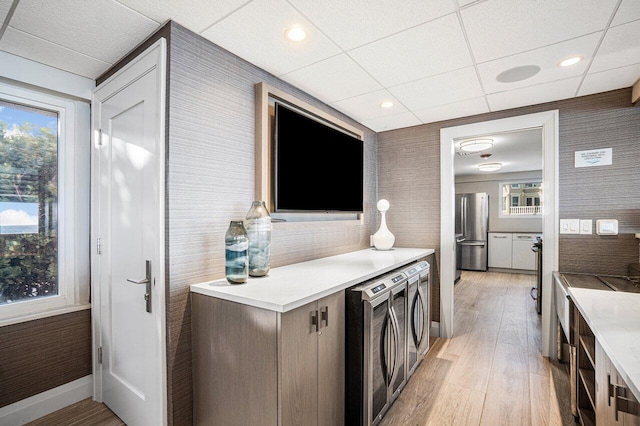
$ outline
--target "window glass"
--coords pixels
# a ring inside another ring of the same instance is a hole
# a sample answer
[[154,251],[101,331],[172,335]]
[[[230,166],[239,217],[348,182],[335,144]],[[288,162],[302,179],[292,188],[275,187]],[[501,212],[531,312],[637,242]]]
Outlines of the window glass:
[[5,101],[0,99],[0,305],[7,304],[38,297],[58,295],[58,256],[57,252],[58,226],[57,214],[58,196],[58,117],[57,113]]
[[514,217],[533,216],[542,214],[541,198],[543,193],[543,186],[541,181],[529,181],[527,182],[504,182],[500,183],[500,192],[502,195],[501,210],[498,217]]

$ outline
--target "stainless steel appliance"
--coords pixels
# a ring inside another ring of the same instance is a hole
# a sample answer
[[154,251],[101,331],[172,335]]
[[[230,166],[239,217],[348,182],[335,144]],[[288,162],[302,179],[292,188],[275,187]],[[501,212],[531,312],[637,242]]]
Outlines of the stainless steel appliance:
[[535,301],[536,305],[536,310],[538,314],[541,314],[542,308],[542,271],[542,236],[537,236],[535,242],[531,245],[531,250],[536,253],[536,287],[532,288],[531,294]]
[[462,233],[458,233],[454,235],[456,244],[455,248],[456,252],[455,261],[456,266],[455,269],[455,274],[454,285],[461,279],[462,252],[460,243],[466,241]]
[[406,350],[407,338],[407,276],[402,272],[396,271],[346,291],[346,385],[345,424],[354,425],[376,425],[397,397],[407,380]]
[[489,205],[489,197],[487,193],[468,193],[466,194],[456,194],[455,211],[456,222],[455,229],[455,234],[462,234],[465,240],[460,243],[461,251],[461,270],[487,271],[487,266]]
[[407,377],[411,376],[423,358],[429,348],[429,335],[431,323],[430,308],[430,265],[427,261],[422,261],[408,268],[403,271],[407,277],[408,297],[408,310],[407,367],[408,370]]
[[557,342],[557,359],[562,362],[569,362],[570,380],[571,412],[578,419],[578,383],[579,377],[578,372],[579,368],[578,364],[577,353],[579,335],[576,322],[576,309],[569,293],[569,288],[584,288],[607,291],[620,291],[640,293],[640,284],[630,277],[554,272],[555,303],[558,322],[556,344]]

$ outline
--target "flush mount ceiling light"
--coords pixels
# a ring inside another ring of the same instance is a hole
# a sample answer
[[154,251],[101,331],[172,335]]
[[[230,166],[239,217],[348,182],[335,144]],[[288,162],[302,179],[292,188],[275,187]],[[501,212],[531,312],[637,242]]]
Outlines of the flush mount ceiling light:
[[501,163],[486,163],[478,165],[478,169],[481,171],[485,172],[489,172],[496,171],[501,169],[502,165]]
[[493,145],[493,139],[474,139],[472,140],[468,140],[460,142],[460,150],[467,152],[477,152],[485,150],[491,148]]
[[393,101],[388,100],[380,103],[380,106],[383,108],[390,108],[394,106],[394,105]]
[[512,68],[504,71],[496,76],[496,81],[503,83],[511,83],[525,80],[530,78],[534,76],[540,72],[541,68],[536,65],[525,65]]
[[572,57],[571,57],[561,61],[559,64],[561,67],[565,67],[570,66],[576,64],[582,60],[583,58],[580,56],[574,56]]
[[293,25],[293,26],[286,30],[285,33],[286,37],[291,40],[297,42],[304,40],[307,36],[306,32],[298,25]]

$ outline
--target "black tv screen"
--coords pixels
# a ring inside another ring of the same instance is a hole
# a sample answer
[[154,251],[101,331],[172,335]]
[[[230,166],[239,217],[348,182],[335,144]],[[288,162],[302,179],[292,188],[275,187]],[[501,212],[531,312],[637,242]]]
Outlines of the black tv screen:
[[275,195],[275,211],[322,212],[363,212],[363,143],[360,139],[276,102],[275,107],[274,183]]

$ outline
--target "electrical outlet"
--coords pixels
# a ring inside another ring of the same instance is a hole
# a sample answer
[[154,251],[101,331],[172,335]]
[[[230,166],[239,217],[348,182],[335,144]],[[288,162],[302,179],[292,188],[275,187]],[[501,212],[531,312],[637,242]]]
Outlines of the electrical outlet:
[[592,220],[580,220],[580,234],[592,234],[593,222]]
[[560,219],[560,234],[580,234],[580,219]]

